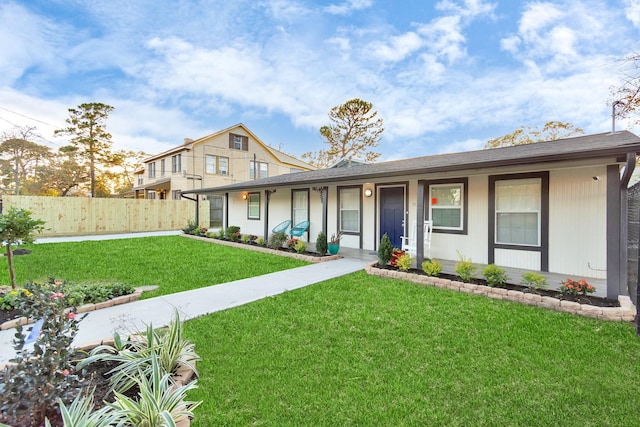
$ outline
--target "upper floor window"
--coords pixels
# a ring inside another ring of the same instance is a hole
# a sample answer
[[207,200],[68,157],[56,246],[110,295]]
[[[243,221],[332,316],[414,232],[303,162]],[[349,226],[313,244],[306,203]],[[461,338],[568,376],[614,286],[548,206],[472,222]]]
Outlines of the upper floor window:
[[216,156],[212,155],[205,155],[205,172],[211,174],[215,174],[217,171],[217,165]]
[[138,174],[137,185],[143,185],[144,183],[144,181],[143,174]]
[[182,171],[181,162],[181,154],[176,154],[178,155],[172,156],[172,172],[175,173],[179,173]]
[[153,162],[148,164],[148,174],[149,178],[155,178],[156,176],[156,166],[155,162]]
[[166,159],[162,159],[160,163],[161,163],[161,170],[160,172],[162,177],[164,177],[166,173]]
[[264,162],[258,162],[250,161],[250,179],[255,179],[255,174],[257,173],[260,179],[268,177],[268,163]]
[[211,174],[228,175],[228,157],[221,157],[213,155],[205,155],[205,173]]
[[237,135],[229,133],[229,148],[239,150],[248,151],[248,137],[246,136]]
[[218,173],[221,175],[229,175],[229,159],[226,157],[219,157],[218,160]]

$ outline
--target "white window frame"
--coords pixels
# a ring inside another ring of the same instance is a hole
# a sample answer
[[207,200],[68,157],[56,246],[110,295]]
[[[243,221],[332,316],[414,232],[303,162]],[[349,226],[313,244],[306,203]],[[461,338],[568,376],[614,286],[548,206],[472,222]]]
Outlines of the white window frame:
[[234,149],[238,150],[242,150],[242,136],[238,135],[233,135],[234,139],[233,141],[234,147]]
[[218,173],[221,175],[229,175],[229,158],[227,157],[218,157],[217,162],[218,160]]
[[[429,185],[429,219],[434,220],[433,229],[444,230],[453,230],[460,231],[464,230],[464,220],[465,208],[464,204],[465,198],[465,185],[461,182],[450,182],[452,183],[433,184]],[[437,200],[435,204],[433,203],[434,197],[432,190],[445,187],[459,187],[460,191],[460,205],[446,205],[442,204]],[[456,227],[437,225],[435,222],[433,212],[440,209],[456,209],[460,210],[460,224]]]
[[172,156],[172,173],[180,173],[182,172],[181,161],[181,154],[177,154],[177,155]]
[[156,176],[156,166],[155,162],[152,162],[148,164],[148,177],[151,178],[155,178]]
[[216,174],[218,170],[217,167],[217,156],[208,154],[205,154],[205,172],[208,174]]
[[[247,202],[247,218],[251,220],[260,220],[260,192],[254,193],[248,193]],[[257,214],[252,212],[252,208],[255,210],[257,207]]]
[[[496,180],[495,185],[495,214],[494,212],[495,230],[494,241],[496,245],[504,245],[530,247],[537,247],[541,246],[541,231],[542,209],[542,178],[525,178],[519,179]],[[523,241],[499,241],[500,229],[500,215],[530,215],[535,213],[536,219],[536,242],[534,243]],[[537,206],[532,206],[528,208],[524,208],[520,207],[511,209],[503,206],[499,199],[501,196],[501,187],[506,188],[507,186],[526,185],[533,185],[537,185]]]
[[[339,231],[346,233],[359,234],[362,228],[361,219],[361,187],[345,187],[339,188]],[[357,220],[357,229],[345,228],[343,224],[345,213],[354,213]],[[345,201],[351,202],[355,203],[355,207],[350,205],[345,208]],[[354,198],[352,200],[345,196],[351,193],[353,193]]]

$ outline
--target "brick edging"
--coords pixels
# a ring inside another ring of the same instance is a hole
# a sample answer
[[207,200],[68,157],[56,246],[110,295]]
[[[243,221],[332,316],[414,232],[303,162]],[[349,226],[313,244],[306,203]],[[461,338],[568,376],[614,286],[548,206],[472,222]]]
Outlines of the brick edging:
[[234,242],[212,238],[186,234],[182,234],[179,236],[221,245],[234,247],[282,256],[293,258],[310,262],[315,263],[330,261],[342,258],[342,256],[338,255],[314,256],[307,255],[275,250],[270,248],[242,243]]
[[401,271],[381,269],[374,267],[378,262],[372,262],[366,266],[365,270],[368,274],[405,280],[424,285],[428,285],[460,292],[484,296],[490,298],[510,301],[593,318],[612,321],[635,321],[636,309],[629,297],[619,296],[620,307],[599,307],[591,305],[557,299],[552,297],[518,291],[473,284],[434,277],[424,276]]
[[[123,304],[138,300],[143,292],[137,289],[134,293],[114,298],[98,303],[85,304],[77,307],[74,313],[78,314]],[[33,323],[31,320],[24,317],[13,319],[0,324],[0,330],[12,329],[20,325],[25,325]],[[69,313],[72,309],[68,308],[64,311]]]

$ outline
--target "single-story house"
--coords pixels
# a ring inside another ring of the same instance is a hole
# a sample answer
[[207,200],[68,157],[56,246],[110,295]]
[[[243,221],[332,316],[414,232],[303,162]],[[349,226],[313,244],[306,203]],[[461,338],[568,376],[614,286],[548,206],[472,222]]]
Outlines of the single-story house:
[[[613,299],[627,294],[627,256],[626,239],[627,187],[636,163],[636,153],[640,152],[640,138],[627,131],[597,134],[511,147],[435,155],[371,164],[363,164],[282,175],[188,192],[205,198],[209,195],[223,196],[224,203],[217,206],[224,219],[223,226],[238,225],[241,231],[267,237],[275,225],[288,219],[295,223],[305,220],[311,221],[305,239],[314,242],[320,230],[329,235],[340,230],[344,233],[341,246],[375,251],[385,232],[396,246],[400,247],[400,237],[409,235],[411,227],[425,220],[433,220],[433,232],[429,255],[436,259],[457,260],[461,254],[477,263],[564,274],[568,277],[591,277],[606,280],[606,296]],[[418,244],[416,260],[425,257],[426,249]],[[416,227],[417,242],[423,241],[423,227]]]

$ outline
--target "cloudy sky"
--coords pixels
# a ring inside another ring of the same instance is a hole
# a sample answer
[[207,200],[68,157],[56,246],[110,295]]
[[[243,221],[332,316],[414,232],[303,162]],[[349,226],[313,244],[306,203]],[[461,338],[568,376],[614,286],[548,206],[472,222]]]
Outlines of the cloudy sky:
[[379,150],[384,160],[482,148],[486,141],[525,126],[538,127],[551,120],[568,121],[590,133],[605,132],[611,129],[610,87],[620,82],[623,56],[640,51],[640,0],[561,0],[545,1],[483,0],[225,0],[0,0],[0,132],[16,125],[35,125],[46,143],[54,149],[66,142],[52,133],[64,125],[67,109],[85,102],[104,102],[115,108],[107,124],[116,147],[156,153],[182,143],[184,137],[197,138],[242,122],[266,143],[294,155],[324,147],[317,129],[327,123],[330,108],[356,97],[372,102],[386,124]]

